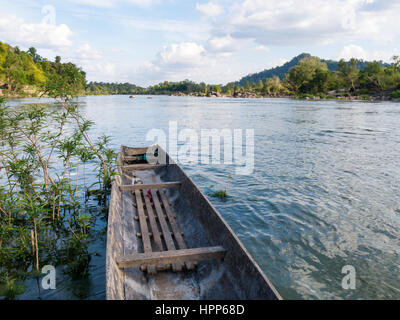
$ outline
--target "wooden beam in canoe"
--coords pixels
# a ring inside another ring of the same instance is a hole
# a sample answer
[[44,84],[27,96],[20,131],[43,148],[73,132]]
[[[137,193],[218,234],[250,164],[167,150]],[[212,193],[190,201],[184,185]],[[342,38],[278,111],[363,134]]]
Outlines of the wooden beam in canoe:
[[[155,208],[158,216],[158,220],[160,224],[163,233],[163,237],[167,247],[167,250],[170,251],[170,250],[174,251],[179,248],[176,248],[166,220],[164,216],[164,213],[161,206],[156,190],[151,190],[152,197]],[[182,269],[183,265],[179,263],[172,263],[172,268],[174,272],[178,272],[182,271]]]
[[[135,193],[137,208],[138,213],[142,239],[144,251],[146,253],[151,253],[152,251],[152,247],[150,239],[150,236],[147,223],[145,216],[143,205],[142,195],[140,190],[135,190]],[[156,270],[155,266],[149,266],[148,271],[149,273],[153,274],[157,271]]]
[[129,156],[125,156],[123,157],[123,161],[133,161],[137,160],[138,157],[142,155],[143,154],[139,154],[137,155]]
[[[166,212],[169,221],[176,241],[180,249],[187,249],[187,246],[184,240],[181,232],[178,226],[176,219],[176,212],[175,214],[169,204],[169,202],[163,190],[159,192],[161,197],[161,200]],[[186,262],[186,266],[188,270],[193,270],[195,267],[194,262]]]
[[119,268],[125,268],[145,266],[152,266],[168,264],[185,263],[185,262],[194,261],[221,259],[225,257],[226,251],[222,246],[218,246],[214,247],[210,247],[190,249],[173,250],[158,252],[140,253],[118,258],[117,261]]
[[146,221],[147,219],[149,220],[152,233],[155,244],[157,248],[157,251],[163,251],[163,247],[161,238],[161,234],[158,228],[158,227],[155,215],[150,200],[147,196],[144,196],[145,201],[146,209],[148,216],[145,216]]
[[180,186],[181,184],[181,182],[162,182],[164,183],[147,184],[143,184],[125,185],[121,185],[119,186],[120,190],[124,191],[127,190],[137,190],[154,189],[171,188],[175,188]]
[[168,165],[164,165],[156,164],[158,165],[144,164],[136,164],[132,165],[129,165],[121,166],[122,170],[128,171],[141,170],[151,170],[160,168],[164,168]]

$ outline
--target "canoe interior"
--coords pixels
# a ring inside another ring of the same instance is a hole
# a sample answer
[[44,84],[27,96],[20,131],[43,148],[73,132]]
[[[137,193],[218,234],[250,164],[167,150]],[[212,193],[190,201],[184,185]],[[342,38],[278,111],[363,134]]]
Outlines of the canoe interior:
[[[106,289],[107,299],[127,300],[138,299],[152,299],[156,300],[173,299],[281,299],[279,294],[244,247],[230,228],[204,195],[178,165],[171,160],[166,153],[167,166],[150,170],[127,171],[120,169],[113,183],[108,221],[106,275]],[[167,197],[176,215],[179,226],[184,235],[184,239],[189,249],[206,247],[223,246],[226,251],[225,259],[221,260],[201,261],[195,270],[184,270],[180,272],[169,270],[151,274],[141,271],[140,267],[119,269],[116,262],[118,257],[143,252],[142,240],[136,236],[140,231],[139,222],[133,218],[137,215],[134,197],[131,190],[120,190],[119,186],[131,184],[139,179],[145,184],[178,181],[182,183],[180,187],[165,189]],[[146,152],[147,148],[131,148],[122,146],[117,161],[120,166],[133,164],[123,160],[130,156],[139,155]],[[160,152],[165,152],[160,148]]]

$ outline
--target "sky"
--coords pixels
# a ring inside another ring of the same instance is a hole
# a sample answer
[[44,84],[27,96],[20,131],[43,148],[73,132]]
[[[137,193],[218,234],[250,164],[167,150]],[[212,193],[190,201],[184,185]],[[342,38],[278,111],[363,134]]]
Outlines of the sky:
[[400,0],[225,0],[68,0],[43,1],[21,0],[0,0],[0,40],[25,50],[33,45],[41,56],[51,60],[59,54],[65,62],[72,62],[86,70],[88,81],[118,82],[128,82],[143,86],[155,84],[165,81],[177,81],[188,79],[198,82],[221,84],[238,80],[243,76],[277,66],[304,52],[327,59],[356,58],[367,60],[382,60],[389,63],[392,56],[400,54]]

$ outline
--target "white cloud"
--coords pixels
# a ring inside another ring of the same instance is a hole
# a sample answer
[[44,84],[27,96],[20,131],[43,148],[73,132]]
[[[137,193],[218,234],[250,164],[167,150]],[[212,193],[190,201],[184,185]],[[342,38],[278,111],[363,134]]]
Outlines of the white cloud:
[[170,68],[191,68],[201,66],[209,63],[209,59],[206,55],[206,52],[203,46],[198,44],[194,42],[184,42],[177,44],[173,44],[166,46],[164,46],[162,51],[158,54],[158,58],[156,62],[158,65]]
[[338,57],[338,59],[342,59],[349,60],[352,58],[367,60],[369,59],[369,54],[366,50],[359,46],[355,45],[348,45],[343,48]]
[[226,33],[235,38],[244,38],[253,39],[261,45],[293,45],[316,44],[323,45],[342,40],[348,41],[352,39],[371,39],[378,40],[387,39],[389,34],[391,40],[395,39],[394,35],[400,35],[400,28],[398,16],[400,15],[400,2],[391,0],[385,5],[372,7],[376,3],[370,0],[333,0],[329,1],[323,0],[298,0],[294,1],[256,0],[246,0],[233,4],[227,17],[224,22],[219,21],[214,24],[216,34]]
[[123,0],[126,2],[135,5],[143,7],[149,6],[159,2],[159,0]]
[[102,57],[101,52],[100,52],[93,48],[88,44],[86,43],[79,47],[78,48],[76,51],[77,54],[80,59],[89,60],[96,60],[101,58]]
[[259,45],[254,48],[257,50],[267,52],[267,53],[271,51],[270,50],[269,47],[268,47],[264,45]]
[[384,50],[378,50],[370,52],[361,47],[357,45],[352,44],[344,47],[338,55],[337,59],[342,59],[349,60],[352,58],[361,59],[369,61],[373,61],[375,60],[379,61],[381,60],[385,62],[391,62],[392,57],[400,54],[400,49],[395,49],[386,51]]
[[117,66],[111,62],[105,61],[100,62],[96,61],[97,62],[91,61],[85,61],[82,65],[83,70],[87,73],[87,79],[90,81],[104,81],[108,82],[113,81],[120,81],[120,77],[117,71]]
[[208,46],[209,50],[216,52],[229,52],[237,50],[239,46],[239,41],[236,39],[234,39],[229,35],[221,37],[214,37],[208,40]]
[[110,0],[70,0],[71,2],[83,5],[94,6],[104,8],[114,7],[116,1]]
[[163,47],[163,49],[158,53],[153,61],[147,62],[135,70],[133,75],[134,81],[138,81],[139,83],[154,84],[154,82],[160,82],[165,80],[174,81],[185,79],[191,79],[197,81],[205,81],[207,77],[210,77],[210,71],[218,72],[214,68],[218,66],[217,62],[223,61],[224,57],[207,52],[203,46],[195,42],[181,42],[183,43],[171,44]]
[[187,21],[176,20],[168,19],[161,19],[153,20],[149,19],[125,18],[120,20],[121,24],[128,27],[137,32],[139,30],[146,30],[163,32],[167,35],[175,35],[178,37],[182,38],[182,35],[188,35],[192,39],[203,39],[208,36],[210,27],[206,24],[200,22],[195,24],[191,22]]
[[196,9],[203,14],[207,16],[217,16],[223,13],[223,9],[221,6],[210,1],[210,2],[202,4],[196,3]]
[[3,41],[26,46],[38,46],[46,48],[70,46],[72,43],[70,39],[73,33],[72,32],[67,25],[63,24],[57,25],[42,23],[27,23],[22,19],[14,15],[4,16],[0,18],[0,37]]
[[160,2],[160,0],[68,0],[71,2],[76,3],[82,5],[92,6],[96,7],[105,8],[115,7],[122,4],[129,4],[135,6],[143,7],[147,7]]

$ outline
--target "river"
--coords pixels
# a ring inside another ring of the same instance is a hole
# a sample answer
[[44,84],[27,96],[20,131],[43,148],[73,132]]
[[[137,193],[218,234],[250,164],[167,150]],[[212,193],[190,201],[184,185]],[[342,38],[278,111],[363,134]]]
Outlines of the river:
[[[167,134],[170,121],[177,121],[178,131],[188,127],[198,132],[202,129],[254,129],[255,162],[253,174],[239,176],[232,165],[185,164],[184,169],[206,194],[227,188],[228,198],[223,200],[210,197],[210,199],[281,294],[286,299],[400,299],[400,104],[387,102],[304,101],[285,99],[239,99],[154,96],[150,99],[143,95],[130,100],[128,96],[92,96],[79,98],[81,109],[97,125],[90,133],[94,137],[102,133],[112,136],[112,145],[117,151],[121,145],[142,146],[150,144],[145,138],[150,129],[163,129]],[[105,237],[104,233],[92,241],[92,249],[98,254],[92,257],[90,276],[84,280],[74,281],[58,274],[57,290],[40,293],[43,299],[105,299]],[[342,268],[347,265],[353,266],[356,273],[356,289],[347,291],[342,286]],[[36,280],[26,281],[27,289],[20,299],[37,297]],[[39,101],[36,99],[15,99],[9,101],[9,105]],[[99,220],[99,229],[105,228],[105,221]]]

